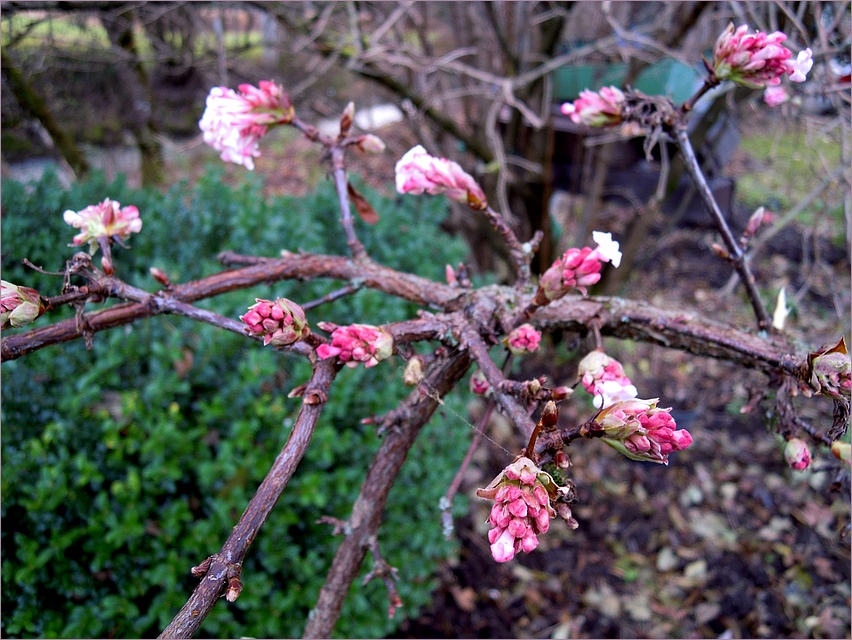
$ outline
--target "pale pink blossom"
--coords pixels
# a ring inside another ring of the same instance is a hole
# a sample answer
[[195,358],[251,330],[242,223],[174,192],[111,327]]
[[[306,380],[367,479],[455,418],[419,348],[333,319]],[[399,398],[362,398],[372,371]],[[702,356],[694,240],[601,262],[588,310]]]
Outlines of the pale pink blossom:
[[621,363],[599,350],[594,350],[585,356],[578,365],[578,375],[586,391],[593,395],[595,408],[607,407],[615,402],[635,398],[638,394],[637,390],[625,373]]
[[561,106],[562,113],[569,116],[574,123],[595,127],[617,125],[622,121],[622,111],[625,101],[625,94],[615,86],[601,88],[599,92],[592,91],[587,89],[581,92],[579,98],[572,103],[568,101]]
[[799,471],[806,469],[811,464],[811,455],[807,444],[802,440],[798,438],[790,438],[785,445],[784,454],[786,460],[789,466],[793,469]]
[[619,243],[612,240],[611,234],[595,231],[592,238],[599,244],[596,249],[585,247],[581,249],[572,248],[567,250],[541,277],[535,300],[536,304],[543,305],[566,295],[571,289],[576,288],[585,295],[588,287],[598,282],[601,277],[602,262],[611,262],[615,268],[620,265],[622,255],[619,249]]
[[519,355],[538,350],[541,338],[541,333],[536,330],[529,324],[523,324],[515,329],[504,339],[504,343],[514,355]]
[[808,73],[813,66],[812,53],[811,48],[807,48],[798,54],[795,61],[791,60],[786,60],[786,69],[792,82],[800,83],[805,81]]
[[781,44],[788,37],[783,33],[778,31],[768,34],[762,32],[748,33],[748,25],[742,25],[735,29],[732,23],[720,36],[715,43],[713,55],[713,67],[716,77],[721,80],[728,79],[743,85],[753,87],[774,86],[780,84],[782,77],[787,74],[793,82],[803,82],[813,63],[810,48],[803,51],[792,61],[792,52]]
[[0,280],[0,329],[16,328],[32,322],[44,313],[45,307],[38,292],[33,288],[18,286],[4,280]]
[[491,390],[491,386],[484,374],[481,370],[477,369],[470,377],[469,385],[471,392],[472,392],[478,395],[490,395]]
[[284,346],[292,344],[308,336],[310,332],[304,311],[299,305],[285,298],[278,298],[274,301],[262,299],[256,299],[256,304],[249,307],[247,313],[239,317],[246,325],[246,332],[254,335],[263,336],[263,345]]
[[485,194],[474,178],[465,172],[456,162],[443,158],[430,156],[420,144],[411,149],[396,163],[395,170],[396,188],[399,193],[419,195],[425,192],[431,195],[443,194],[451,199],[468,205],[474,209],[481,210],[487,207]]
[[675,422],[670,413],[671,408],[657,408],[657,399],[647,400],[631,399],[613,403],[599,412],[594,421],[603,432],[602,440],[607,444],[631,459],[668,464],[668,456],[671,452],[686,449],[693,441],[692,437],[685,429],[677,430]]
[[788,91],[782,86],[771,86],[766,88],[763,98],[764,102],[770,107],[775,107],[787,102],[790,98]]
[[258,143],[270,126],[292,122],[294,112],[288,96],[280,86],[270,81],[259,81],[259,88],[249,84],[239,85],[239,93],[226,87],[213,87],[207,98],[205,111],[199,123],[204,141],[218,151],[222,160],[242,165],[252,171],[254,167],[253,158],[260,156]]
[[331,344],[322,344],[317,349],[317,353],[320,359],[327,359],[335,356],[348,367],[354,367],[363,362],[367,368],[375,366],[381,361],[391,356],[393,351],[393,336],[383,328],[364,324],[353,324],[348,326],[338,327],[333,331]]
[[132,233],[141,231],[142,224],[137,207],[133,206],[120,207],[120,203],[106,198],[103,202],[96,205],[91,205],[80,211],[66,210],[63,215],[64,222],[82,231],[73,238],[73,245],[81,245],[88,242],[90,254],[94,254],[98,247],[98,238],[106,238],[117,237],[122,240],[126,240]]
[[521,456],[508,466],[484,489],[477,490],[477,496],[494,501],[488,520],[492,527],[488,534],[492,555],[496,562],[507,562],[520,552],[532,552],[539,544],[537,536],[548,531],[551,518],[558,514],[550,503],[559,497],[560,489],[550,475],[538,467],[531,459]]

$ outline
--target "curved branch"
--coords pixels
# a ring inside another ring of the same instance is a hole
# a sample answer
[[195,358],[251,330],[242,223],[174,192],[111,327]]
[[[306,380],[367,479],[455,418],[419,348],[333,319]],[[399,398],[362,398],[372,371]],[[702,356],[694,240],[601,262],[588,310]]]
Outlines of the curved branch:
[[[163,299],[187,303],[260,284],[290,279],[309,280],[317,277],[359,282],[368,287],[426,306],[450,308],[452,302],[465,294],[444,284],[384,267],[367,260],[356,263],[346,257],[311,254],[293,254],[277,259],[249,257],[226,252],[219,257],[224,264],[247,264],[251,266],[223,272],[198,280],[175,286],[161,294]],[[136,302],[119,304],[103,310],[83,315],[82,323],[72,318],[49,326],[6,337],[2,340],[2,361],[12,360],[44,347],[80,338],[86,333],[94,333],[124,325],[137,320],[174,311],[168,304],[154,305]]]
[[330,361],[323,361],[316,364],[312,376],[305,389],[302,406],[290,436],[278,457],[219,553],[213,556],[192,571],[197,574],[202,572],[203,578],[187,602],[158,638],[191,638],[228,586],[230,602],[240,594],[239,574],[242,563],[248,550],[305,453],[326,400],[331,383],[340,367]]
[[352,510],[346,536],[338,548],[316,604],[309,617],[303,638],[329,638],[338,619],[344,602],[368,550],[371,537],[377,533],[390,489],[394,483],[407,454],[424,424],[428,421],[441,402],[441,398],[453,388],[466,372],[470,364],[470,355],[463,351],[456,351],[448,357],[437,361],[431,366],[422,382],[393,414],[396,428],[386,430],[386,436],[374,459]]

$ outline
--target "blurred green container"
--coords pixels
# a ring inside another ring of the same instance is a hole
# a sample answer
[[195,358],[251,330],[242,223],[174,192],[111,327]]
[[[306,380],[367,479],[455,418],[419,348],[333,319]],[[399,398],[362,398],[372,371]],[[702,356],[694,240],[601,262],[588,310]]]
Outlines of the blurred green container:
[[[696,91],[702,82],[702,78],[696,69],[672,59],[664,59],[644,69],[639,75],[634,85],[635,88],[649,95],[664,95],[669,97],[676,103],[683,103]],[[623,89],[622,83],[628,67],[626,63],[617,64],[579,65],[557,69],[554,73],[554,100],[558,102],[574,101],[583,89],[599,90],[601,87],[613,85]]]

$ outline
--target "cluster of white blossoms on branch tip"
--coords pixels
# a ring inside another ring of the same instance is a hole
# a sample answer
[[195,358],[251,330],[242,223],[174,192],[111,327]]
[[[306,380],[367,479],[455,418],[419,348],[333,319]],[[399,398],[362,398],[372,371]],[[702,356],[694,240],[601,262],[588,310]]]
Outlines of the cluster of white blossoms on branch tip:
[[396,190],[401,194],[421,195],[425,192],[431,195],[442,194],[453,200],[469,205],[472,209],[481,210],[487,209],[487,201],[483,191],[474,178],[464,171],[458,163],[444,158],[437,158],[428,154],[421,144],[410,149],[396,164],[395,169]]
[[204,141],[218,151],[222,160],[244,166],[250,170],[254,169],[254,158],[260,156],[258,142],[267,132],[270,126],[290,123],[295,115],[289,96],[280,86],[270,81],[259,81],[259,88],[249,84],[239,84],[239,93],[226,87],[214,87],[207,97],[205,110],[199,123]]
[[768,34],[758,31],[750,34],[747,24],[735,28],[732,22],[719,37],[714,45],[712,66],[717,78],[721,80],[727,79],[754,88],[779,85],[783,76],[788,75],[792,82],[804,82],[808,73],[813,66],[812,51],[808,48],[800,52],[795,59],[792,59],[792,52],[781,44],[788,38],[784,33],[778,31]]
[[102,202],[96,205],[90,205],[80,211],[66,210],[63,215],[64,222],[82,231],[73,238],[73,245],[82,245],[88,242],[90,254],[94,254],[98,247],[98,238],[107,238],[116,237],[125,241],[131,234],[141,232],[142,224],[137,207],[129,206],[121,207],[120,203],[107,198]]

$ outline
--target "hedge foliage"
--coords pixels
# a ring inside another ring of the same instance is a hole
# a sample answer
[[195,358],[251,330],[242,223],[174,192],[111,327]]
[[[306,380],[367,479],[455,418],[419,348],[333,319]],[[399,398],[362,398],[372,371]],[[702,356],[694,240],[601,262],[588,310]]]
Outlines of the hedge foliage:
[[[286,440],[301,402],[285,396],[309,376],[309,364],[212,327],[173,316],[162,316],[96,335],[91,352],[79,341],[53,346],[2,365],[2,632],[5,637],[153,637],[171,620],[196,584],[188,569],[219,549]],[[34,184],[2,183],[3,278],[55,296],[62,280],[21,267],[23,257],[48,270],[58,271],[75,250],[67,246],[75,232],[61,220],[64,209],[79,209],[108,197],[140,208],[144,228],[113,254],[118,275],[135,286],[157,289],[148,267],[157,266],[179,283],[222,270],[214,256],[224,249],[273,257],[283,249],[345,254],[347,250],[329,182],[305,198],[264,198],[261,179],[250,175],[240,187],[226,186],[218,169],[209,169],[192,189],[182,183],[167,192],[129,189],[121,179],[110,184],[98,175],[65,191],[51,174]],[[243,571],[244,592],[234,605],[220,602],[201,627],[201,637],[298,637],[339,542],[317,519],[324,514],[346,519],[379,441],[372,427],[361,425],[360,418],[392,409],[409,391],[401,383],[402,362],[397,357],[373,369],[346,369],[340,373],[306,456],[247,556]],[[455,546],[442,538],[438,502],[465,453],[471,431],[462,419],[465,395],[457,391],[423,432],[392,491],[379,538],[387,561],[399,568],[403,615],[410,615],[429,600],[436,564],[454,553]],[[462,242],[437,231],[447,206],[441,198],[386,198],[359,184],[382,218],[375,228],[361,224],[359,234],[373,258],[389,266],[439,280],[445,263],[458,263],[466,253]],[[335,632],[340,637],[383,637],[399,622],[387,620],[387,594],[378,580],[363,587],[355,583]],[[414,305],[365,290],[308,313],[309,321],[384,323],[413,316]],[[284,296],[305,303],[341,286],[339,281],[265,285],[200,302],[199,306],[236,318],[257,297]],[[37,327],[73,313],[67,308],[39,319]]]

